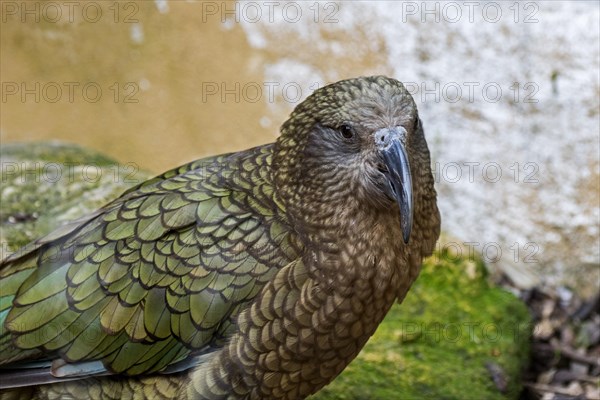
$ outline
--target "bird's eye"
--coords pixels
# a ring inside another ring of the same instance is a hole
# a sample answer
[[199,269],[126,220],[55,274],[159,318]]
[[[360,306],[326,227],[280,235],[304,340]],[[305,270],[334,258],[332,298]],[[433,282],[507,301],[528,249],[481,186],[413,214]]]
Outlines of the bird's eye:
[[342,136],[347,139],[350,139],[354,137],[354,131],[351,126],[346,124],[342,124],[338,129]]

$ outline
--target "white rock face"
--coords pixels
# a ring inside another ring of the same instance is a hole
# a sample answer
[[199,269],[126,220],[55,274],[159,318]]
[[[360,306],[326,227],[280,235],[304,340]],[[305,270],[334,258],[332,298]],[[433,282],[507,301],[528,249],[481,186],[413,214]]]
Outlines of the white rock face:
[[417,101],[432,153],[444,229],[456,244],[483,256],[490,266],[499,268],[524,287],[544,280],[550,283],[565,282],[582,289],[597,286],[600,260],[599,231],[599,158],[600,125],[599,37],[600,13],[597,2],[347,2],[295,3],[291,6],[260,4],[261,17],[239,8],[239,17],[249,42],[271,62],[264,67],[265,82],[277,82],[270,120],[278,121],[317,86],[350,76],[380,74],[390,75],[404,82]]

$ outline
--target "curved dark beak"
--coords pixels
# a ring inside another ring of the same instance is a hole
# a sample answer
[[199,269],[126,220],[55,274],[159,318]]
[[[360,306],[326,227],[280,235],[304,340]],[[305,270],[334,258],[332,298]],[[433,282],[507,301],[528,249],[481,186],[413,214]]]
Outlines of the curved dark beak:
[[395,200],[399,207],[403,239],[405,244],[409,243],[413,220],[413,197],[412,180],[408,155],[404,144],[407,132],[403,127],[381,129],[375,133],[375,139],[378,146],[387,170],[384,174],[386,176],[388,185],[387,190],[389,196]]

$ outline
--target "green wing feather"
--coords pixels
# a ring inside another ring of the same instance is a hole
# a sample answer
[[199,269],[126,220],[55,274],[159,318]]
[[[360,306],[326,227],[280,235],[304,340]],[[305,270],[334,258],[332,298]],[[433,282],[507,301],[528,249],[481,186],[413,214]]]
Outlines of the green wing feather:
[[283,221],[284,208],[275,201],[269,171],[271,146],[263,146],[244,152],[199,160],[168,172],[131,189],[87,219],[51,234],[0,263],[1,294],[0,301],[0,365],[38,358],[62,358],[71,363],[99,359],[112,372],[133,375],[159,371],[209,347],[220,345],[231,331],[234,318],[272,277],[276,271],[299,256],[294,237]]

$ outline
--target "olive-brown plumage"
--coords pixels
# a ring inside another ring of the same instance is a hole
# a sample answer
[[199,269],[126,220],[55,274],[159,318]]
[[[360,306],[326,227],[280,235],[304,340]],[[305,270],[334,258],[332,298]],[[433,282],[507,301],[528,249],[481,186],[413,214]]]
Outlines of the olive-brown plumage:
[[428,150],[414,100],[399,81],[379,76],[344,80],[319,89],[293,111],[276,142],[241,152],[199,160],[168,172],[130,190],[92,215],[57,230],[0,263],[0,366],[0,398],[64,398],[301,399],[315,392],[331,381],[353,360],[396,300],[402,300],[419,272],[422,258],[431,254],[439,234],[440,224]]

